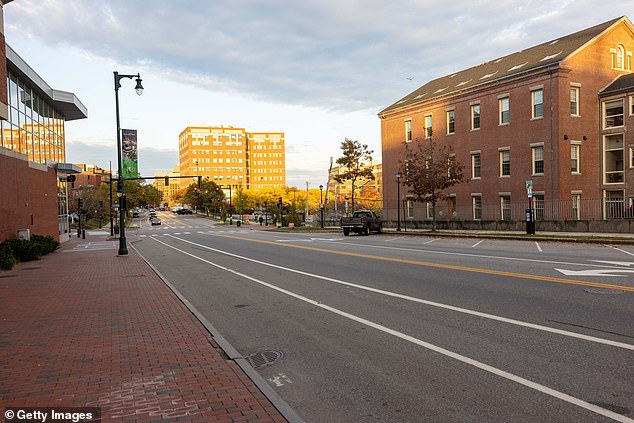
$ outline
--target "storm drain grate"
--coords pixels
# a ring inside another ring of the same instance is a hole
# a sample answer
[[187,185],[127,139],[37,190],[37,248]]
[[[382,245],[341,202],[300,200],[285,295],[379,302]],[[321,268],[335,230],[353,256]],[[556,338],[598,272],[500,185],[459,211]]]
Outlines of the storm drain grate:
[[266,351],[258,352],[250,355],[245,358],[251,365],[254,369],[262,368],[273,364],[277,361],[284,357],[283,351],[276,351],[268,350]]
[[592,294],[609,295],[616,295],[623,294],[625,291],[613,289],[601,288],[586,288],[585,291]]

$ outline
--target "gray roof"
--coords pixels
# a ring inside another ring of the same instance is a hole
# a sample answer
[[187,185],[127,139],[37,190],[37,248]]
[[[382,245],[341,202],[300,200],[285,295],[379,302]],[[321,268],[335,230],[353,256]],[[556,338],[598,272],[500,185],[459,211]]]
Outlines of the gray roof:
[[602,90],[600,91],[600,95],[606,95],[619,92],[626,91],[630,91],[634,90],[634,73],[629,74],[625,74],[621,75],[615,79],[612,83]]
[[610,27],[626,17],[622,16],[584,30],[522,50],[476,66],[431,81],[384,109],[379,114],[393,111],[413,105],[427,102],[431,100],[470,90],[481,86],[495,83],[503,79],[515,76],[528,71],[561,63],[565,59]]
[[87,118],[87,109],[74,93],[53,89],[31,68],[25,60],[21,57],[6,43],[6,49],[7,67],[26,81],[28,81],[30,86],[47,102],[60,112],[66,121]]

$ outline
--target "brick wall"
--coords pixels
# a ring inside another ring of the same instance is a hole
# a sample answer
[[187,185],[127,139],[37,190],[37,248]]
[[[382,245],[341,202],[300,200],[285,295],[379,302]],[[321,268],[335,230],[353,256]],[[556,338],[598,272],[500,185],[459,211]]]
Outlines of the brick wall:
[[49,235],[59,240],[56,170],[26,161],[26,156],[0,148],[0,211],[0,242],[6,239],[17,238],[17,229],[30,229],[32,234]]

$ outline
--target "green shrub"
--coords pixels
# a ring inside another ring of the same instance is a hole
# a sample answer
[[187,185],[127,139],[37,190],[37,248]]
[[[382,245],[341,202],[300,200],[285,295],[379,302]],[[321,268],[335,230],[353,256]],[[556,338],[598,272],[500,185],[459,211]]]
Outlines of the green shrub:
[[44,236],[35,234],[31,236],[31,241],[32,241],[40,245],[42,255],[48,254],[56,250],[60,245],[58,241],[51,236]]
[[6,242],[2,242],[4,243],[0,243],[0,270],[11,270],[17,261],[14,255],[12,250],[11,245]]
[[15,239],[11,240],[7,240],[13,251],[14,256],[18,261],[23,262],[37,260],[41,257],[42,253],[42,249],[39,243],[37,243],[31,240],[26,240]]

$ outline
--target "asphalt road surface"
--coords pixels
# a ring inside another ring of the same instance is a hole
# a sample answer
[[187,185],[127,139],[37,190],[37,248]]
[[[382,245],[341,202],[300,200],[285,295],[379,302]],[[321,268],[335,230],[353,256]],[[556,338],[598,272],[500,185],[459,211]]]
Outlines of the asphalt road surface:
[[178,216],[162,212],[163,225],[151,227],[146,223],[128,240],[198,309],[244,357],[251,357],[259,374],[307,422],[634,422],[634,247],[460,238],[406,237],[392,234],[344,237],[339,233],[263,232],[258,225],[222,226],[197,216]]

